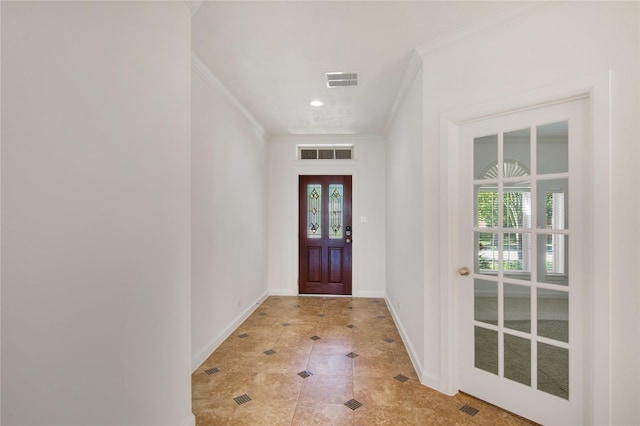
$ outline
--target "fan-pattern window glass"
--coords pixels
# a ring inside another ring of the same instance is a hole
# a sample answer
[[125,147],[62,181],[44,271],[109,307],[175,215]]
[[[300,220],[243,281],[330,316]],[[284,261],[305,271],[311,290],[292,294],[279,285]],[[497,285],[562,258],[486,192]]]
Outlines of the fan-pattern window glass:
[[321,224],[322,219],[321,216],[321,203],[322,189],[320,184],[309,184],[307,187],[307,215],[308,219],[307,236],[309,238],[321,238],[321,231],[322,233]]
[[[494,161],[479,174],[480,179],[489,182],[475,185],[476,198],[475,225],[479,228],[496,228],[500,225],[498,221],[499,212],[498,179],[524,177],[530,175],[528,168],[516,160],[504,160],[502,170],[502,175],[499,174],[498,162]],[[503,183],[502,199],[503,227],[515,229],[531,229],[531,181],[516,181]],[[509,274],[516,274],[519,278],[526,279],[531,267],[531,233],[508,232],[503,234],[503,248],[502,255],[503,269]],[[478,256],[476,271],[486,269],[497,272],[499,252],[498,247],[498,239],[492,234],[480,233]]]
[[329,184],[329,239],[341,239],[343,236],[343,184]]

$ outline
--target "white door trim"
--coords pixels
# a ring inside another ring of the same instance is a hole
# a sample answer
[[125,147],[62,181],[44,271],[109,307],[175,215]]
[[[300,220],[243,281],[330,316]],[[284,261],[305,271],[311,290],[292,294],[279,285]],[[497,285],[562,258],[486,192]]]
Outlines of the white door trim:
[[[352,246],[352,297],[372,297],[361,294],[358,278],[359,278],[358,270],[359,262],[358,256],[359,250],[359,238],[360,232],[359,221],[355,218],[359,218],[358,203],[358,174],[355,161],[345,161],[347,164],[340,165],[324,164],[309,160],[297,160],[294,164],[295,192],[296,198],[296,211],[297,213],[299,208],[298,204],[299,200],[299,176],[304,175],[348,175],[352,177],[352,198],[351,202],[352,210],[352,224],[354,235]],[[294,295],[299,295],[299,273],[297,260],[299,255],[299,218],[296,212],[295,230],[296,241],[295,246],[295,269],[292,269],[295,284]],[[320,162],[328,160],[317,160]]]
[[591,373],[590,381],[585,384],[590,411],[586,413],[588,424],[610,424],[610,300],[611,268],[610,199],[611,195],[610,158],[611,141],[610,132],[610,72],[545,87],[538,90],[459,109],[441,114],[440,121],[440,222],[441,226],[440,239],[442,257],[440,272],[441,317],[440,346],[441,353],[440,390],[448,394],[454,394],[459,390],[457,347],[458,287],[453,275],[458,268],[454,244],[458,237],[457,220],[457,208],[454,197],[448,195],[456,193],[458,186],[456,173],[458,136],[461,125],[486,118],[548,105],[579,97],[588,97],[591,105],[591,138],[593,161],[591,165],[593,193],[591,204],[593,223],[603,225],[593,227],[594,257],[599,260],[593,264],[593,285],[591,291],[591,304],[587,308],[591,323],[588,328],[592,330],[590,338],[592,345],[591,356],[585,359]]

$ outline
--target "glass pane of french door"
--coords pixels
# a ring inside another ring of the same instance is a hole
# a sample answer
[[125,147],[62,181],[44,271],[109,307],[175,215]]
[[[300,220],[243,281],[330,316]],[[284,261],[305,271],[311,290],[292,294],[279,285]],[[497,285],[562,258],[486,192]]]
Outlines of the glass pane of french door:
[[590,385],[587,364],[591,327],[587,316],[588,296],[592,284],[590,275],[592,248],[590,233],[594,226],[589,210],[592,187],[589,182],[589,102],[584,98],[480,119],[461,125],[456,150],[456,176],[448,175],[458,192],[451,195],[456,201],[454,240],[459,263],[457,276],[459,332],[458,349],[460,390],[542,424],[584,424]]
[[568,122],[562,121],[539,126],[532,126],[473,138],[474,204],[473,250],[476,254],[474,288],[474,368],[564,399],[569,399],[569,294],[568,257],[569,211],[568,134]]

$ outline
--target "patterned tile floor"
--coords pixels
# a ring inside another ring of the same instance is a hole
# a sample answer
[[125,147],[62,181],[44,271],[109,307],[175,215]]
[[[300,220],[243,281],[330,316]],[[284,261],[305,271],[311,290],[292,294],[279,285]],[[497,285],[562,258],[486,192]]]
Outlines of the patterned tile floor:
[[[368,425],[530,425],[530,423],[464,394],[449,397],[421,385],[396,327],[383,299],[270,296],[256,310],[192,375],[192,397],[197,426],[220,425]],[[472,408],[460,411],[465,405]]]

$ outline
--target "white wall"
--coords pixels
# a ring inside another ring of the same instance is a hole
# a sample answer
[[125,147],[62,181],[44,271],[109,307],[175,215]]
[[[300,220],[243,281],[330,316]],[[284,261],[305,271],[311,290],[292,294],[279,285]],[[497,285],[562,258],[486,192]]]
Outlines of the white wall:
[[[1,313],[1,308],[2,304],[1,300],[2,286],[2,271],[1,267],[2,261],[2,255],[1,251],[2,245],[1,243],[2,239],[2,218],[1,220],[2,212],[1,181],[2,171],[1,162],[2,141],[1,122],[0,124],[0,423],[1,425],[2,413],[2,399],[1,390],[2,386],[1,369],[2,362],[1,357],[2,350],[1,347],[2,337],[1,328],[2,330],[1,321],[2,316]],[[2,88],[2,63],[1,46],[0,48],[0,122],[2,115]],[[1,29],[2,15],[2,7],[0,3],[0,47],[2,44],[2,33]]]
[[426,267],[437,268],[437,256],[425,260],[425,253],[430,251],[427,245],[434,241],[424,239],[422,223],[426,209],[432,210],[423,197],[424,176],[423,165],[423,137],[422,114],[423,106],[422,69],[417,72],[402,101],[386,136],[386,163],[387,177],[386,181],[387,199],[386,210],[387,216],[386,225],[387,241],[386,264],[386,294],[418,372],[421,376],[425,355],[424,338],[425,320],[431,317],[431,312],[425,310],[424,289],[424,272]]
[[[640,183],[636,171],[640,160],[638,140],[640,136],[639,125],[639,2],[560,2],[539,7],[512,22],[499,25],[441,49],[423,52],[425,106],[424,110],[425,146],[426,152],[437,152],[440,133],[440,115],[445,112],[492,100],[509,97],[562,82],[569,82],[611,70],[612,91],[611,96],[611,223],[595,223],[597,227],[611,230],[611,282],[597,282],[596,286],[611,286],[611,417],[604,422],[612,424],[635,424],[640,416],[640,337],[634,324],[640,323],[640,291],[635,269],[640,253],[637,241],[640,231],[636,213],[640,205],[637,188]],[[427,267],[425,277],[425,300],[439,299],[438,272]],[[441,337],[441,324],[437,321],[425,321],[425,347],[438,347]],[[425,175],[424,199],[439,199],[439,185],[433,185],[433,179]],[[425,370],[436,376],[444,374],[439,363],[425,355]],[[438,169],[439,157],[424,154],[424,170]],[[438,234],[438,224],[425,215],[425,235]],[[425,304],[425,311],[442,313],[440,306]],[[595,369],[608,368],[599,364]]]
[[[268,283],[270,292],[274,294],[298,294],[298,176],[308,174],[353,175],[353,277],[352,294],[358,297],[384,297],[384,285],[385,268],[384,264],[385,248],[385,183],[384,142],[380,137],[330,136],[284,136],[271,138],[267,144],[268,196],[267,208],[268,228]],[[354,161],[342,160],[330,164],[325,160],[296,160],[296,145],[303,144],[319,144],[350,143],[354,144]],[[368,223],[360,223],[360,216],[368,216]]]
[[8,425],[192,425],[190,393],[190,213],[189,204],[190,120],[190,10],[181,2],[2,2],[2,423]]
[[199,67],[192,74],[192,295],[192,369],[197,368],[237,325],[243,317],[267,291],[266,268],[266,171],[265,148],[263,138],[252,123],[224,96],[225,90],[210,72]]

